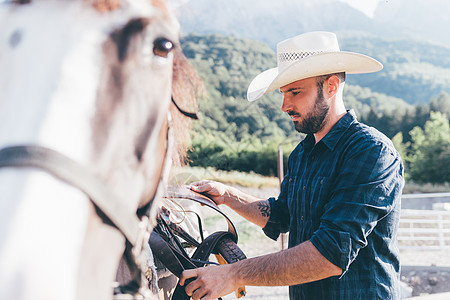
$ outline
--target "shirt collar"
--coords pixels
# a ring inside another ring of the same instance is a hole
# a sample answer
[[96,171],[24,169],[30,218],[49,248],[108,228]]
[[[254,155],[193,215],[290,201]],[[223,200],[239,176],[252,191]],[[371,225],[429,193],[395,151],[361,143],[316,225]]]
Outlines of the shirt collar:
[[[350,126],[352,124],[357,121],[357,119],[353,109],[347,111],[347,113],[342,117],[338,121],[327,134],[323,137],[319,143],[321,142],[326,145],[332,152],[336,146],[336,145],[344,133]],[[313,134],[309,134],[301,143],[303,148],[306,150],[314,148],[315,143],[315,139]]]

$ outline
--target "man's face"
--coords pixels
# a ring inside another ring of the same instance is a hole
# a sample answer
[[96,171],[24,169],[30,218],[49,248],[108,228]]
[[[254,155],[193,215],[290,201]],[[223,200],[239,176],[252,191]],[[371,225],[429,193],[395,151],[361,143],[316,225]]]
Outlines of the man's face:
[[282,111],[288,113],[294,123],[296,130],[302,133],[311,134],[317,133],[324,127],[329,109],[329,105],[323,95],[322,86],[319,90],[316,77],[296,81],[280,88],[280,91],[284,94],[284,98],[282,107]]

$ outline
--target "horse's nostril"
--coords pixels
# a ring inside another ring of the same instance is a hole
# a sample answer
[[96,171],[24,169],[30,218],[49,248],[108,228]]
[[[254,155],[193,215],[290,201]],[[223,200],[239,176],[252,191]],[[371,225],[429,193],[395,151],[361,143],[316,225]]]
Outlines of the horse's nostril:
[[169,40],[165,38],[158,38],[154,41],[153,46],[153,53],[158,56],[161,57],[167,57],[170,52],[174,49],[174,44]]

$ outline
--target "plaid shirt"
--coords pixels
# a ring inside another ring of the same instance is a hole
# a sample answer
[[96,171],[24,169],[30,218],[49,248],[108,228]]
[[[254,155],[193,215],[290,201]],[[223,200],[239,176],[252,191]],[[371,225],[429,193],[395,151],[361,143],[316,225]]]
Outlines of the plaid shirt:
[[289,157],[286,176],[283,181],[278,199],[270,198],[271,216],[263,232],[271,238],[276,240],[281,232],[289,232],[289,247],[293,247],[309,239],[325,258],[343,270],[344,274],[309,283],[289,287],[290,299],[384,299],[400,299],[399,284],[399,261],[397,239],[401,192],[404,184],[402,161],[390,140],[378,131],[357,121],[353,111],[350,111],[339,120],[328,134],[315,145],[314,136],[308,135],[294,150]]

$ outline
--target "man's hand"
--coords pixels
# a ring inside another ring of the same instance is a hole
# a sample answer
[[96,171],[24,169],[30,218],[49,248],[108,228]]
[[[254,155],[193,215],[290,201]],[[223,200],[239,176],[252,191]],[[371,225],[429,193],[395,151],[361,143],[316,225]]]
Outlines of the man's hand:
[[179,282],[182,287],[188,278],[193,278],[194,280],[188,284],[185,288],[186,293],[194,300],[202,299],[203,300],[212,300],[231,293],[237,289],[236,278],[232,275],[231,265],[224,265],[220,266],[210,266],[202,268],[187,270],[183,272]]
[[205,180],[201,181],[195,182],[190,185],[190,187],[192,190],[198,193],[204,194],[212,198],[217,205],[225,204],[226,199],[224,199],[230,195],[229,187],[223,184],[214,181]]
[[190,186],[191,190],[209,196],[217,205],[224,204],[228,206],[246,219],[261,227],[265,226],[270,216],[270,206],[267,200],[261,199],[242,192],[235,188],[215,181],[205,180],[193,183]]

